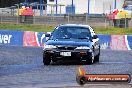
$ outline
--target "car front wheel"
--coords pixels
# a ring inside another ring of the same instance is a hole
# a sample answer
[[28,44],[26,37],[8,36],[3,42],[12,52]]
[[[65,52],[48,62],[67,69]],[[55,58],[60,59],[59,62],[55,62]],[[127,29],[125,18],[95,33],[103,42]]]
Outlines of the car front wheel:
[[87,61],[88,64],[90,65],[94,63],[94,53],[92,51],[91,56]]
[[100,49],[99,47],[99,52],[97,56],[95,56],[95,62],[99,62],[100,53]]
[[51,58],[47,56],[44,54],[43,55],[43,64],[45,65],[49,65],[51,61]]
[[95,61],[98,62],[99,62],[99,58],[100,54],[99,54],[95,57]]

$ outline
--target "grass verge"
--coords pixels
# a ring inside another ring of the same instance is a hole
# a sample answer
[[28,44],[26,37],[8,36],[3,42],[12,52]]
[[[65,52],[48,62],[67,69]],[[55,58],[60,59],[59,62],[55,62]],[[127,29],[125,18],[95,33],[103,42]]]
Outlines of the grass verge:
[[[4,23],[0,24],[0,30],[13,30],[28,31],[43,32],[49,32],[53,31],[54,27],[55,26],[45,25],[36,25],[22,24],[7,24]],[[121,28],[107,27],[108,28],[102,27],[93,27],[96,33],[99,34],[109,34],[122,35],[126,34],[127,35],[132,35],[132,28],[128,28],[124,29],[126,28]]]

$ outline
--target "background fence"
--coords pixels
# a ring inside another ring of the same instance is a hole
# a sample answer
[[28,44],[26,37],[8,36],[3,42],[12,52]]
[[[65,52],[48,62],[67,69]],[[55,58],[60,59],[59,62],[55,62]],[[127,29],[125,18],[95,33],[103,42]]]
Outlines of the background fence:
[[[24,24],[34,24],[49,25],[55,25],[69,23],[85,24],[88,24],[92,26],[102,26],[107,27],[114,26],[113,21],[108,19],[109,18],[103,17],[105,16],[99,17],[91,17],[83,15],[72,15],[56,16],[32,16],[34,17],[26,16],[11,16],[1,15],[0,18],[0,23],[9,23]],[[126,20],[126,23],[121,24],[120,22],[120,25],[122,25],[128,24],[128,27],[132,27],[132,20],[128,20],[128,23]]]
[[[5,9],[0,9],[0,23],[8,23],[23,24],[34,24],[49,25],[55,25],[69,23],[85,24],[88,24],[92,26],[102,26],[107,27],[114,26],[113,21],[108,19],[107,16],[103,15],[97,15],[89,16],[86,14],[67,14],[59,15],[49,14],[45,14],[41,16],[38,16],[38,15],[36,12],[34,16],[16,16],[17,9],[13,9],[12,11],[12,9],[4,8]],[[126,28],[128,23],[128,27],[132,27],[132,20],[130,20],[126,21],[128,20],[124,21],[126,23],[120,23],[119,26],[121,26],[121,27],[126,25]]]

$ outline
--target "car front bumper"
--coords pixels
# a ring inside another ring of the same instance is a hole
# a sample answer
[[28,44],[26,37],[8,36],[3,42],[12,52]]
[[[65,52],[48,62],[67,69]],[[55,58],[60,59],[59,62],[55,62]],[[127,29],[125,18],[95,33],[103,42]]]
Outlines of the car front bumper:
[[[51,58],[53,62],[54,61],[55,62],[59,60],[68,61],[79,61],[86,60],[90,59],[90,58],[92,54],[91,50],[58,50],[52,49],[54,50],[44,50],[44,54],[43,52],[44,57]],[[61,54],[62,52],[66,53],[64,52],[70,52],[70,55],[66,55],[66,56]]]

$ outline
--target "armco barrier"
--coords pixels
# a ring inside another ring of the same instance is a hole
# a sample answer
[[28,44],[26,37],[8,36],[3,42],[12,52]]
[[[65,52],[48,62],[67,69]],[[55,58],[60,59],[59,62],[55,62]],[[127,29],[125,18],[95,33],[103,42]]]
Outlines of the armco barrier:
[[[23,32],[19,31],[2,31],[1,29],[0,34],[0,44],[5,45],[13,45],[28,46],[34,46],[43,47],[45,42],[46,42],[46,39],[45,34],[49,33],[51,32],[33,32],[27,31]],[[100,41],[101,49],[106,49],[121,50],[132,50],[132,35],[103,35],[99,34],[98,37],[99,35]]]
[[0,46],[1,44],[4,45],[2,44],[7,45],[18,45],[22,46],[23,44],[23,33],[25,32],[17,31],[10,31],[4,30],[0,30]]

